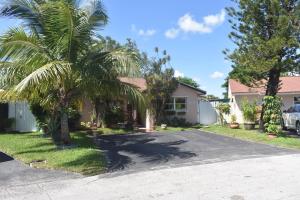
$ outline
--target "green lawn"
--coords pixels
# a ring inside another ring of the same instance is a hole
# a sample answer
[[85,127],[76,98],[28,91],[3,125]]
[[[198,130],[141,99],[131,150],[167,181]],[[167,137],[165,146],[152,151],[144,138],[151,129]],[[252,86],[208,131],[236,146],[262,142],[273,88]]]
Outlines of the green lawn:
[[273,138],[273,139],[269,138],[266,134],[258,132],[258,130],[245,130],[241,128],[242,129],[230,129],[229,127],[225,127],[214,125],[211,126],[203,128],[201,128],[201,130],[216,133],[222,135],[228,136],[241,139],[244,140],[257,142],[262,143],[269,144],[282,147],[297,149],[300,149],[300,139],[296,136],[290,136]]
[[167,129],[162,129],[161,126],[157,126],[155,127],[155,131],[162,132],[174,132],[185,131],[198,129],[202,127],[201,125],[193,125],[195,126],[185,127],[167,127]]
[[134,131],[124,129],[118,128],[98,128],[97,131],[102,132],[102,134],[106,135],[119,134],[124,134],[133,133]]
[[38,168],[57,169],[80,173],[84,175],[95,175],[101,173],[105,168],[106,163],[104,156],[100,151],[96,149],[94,143],[93,145],[92,139],[82,132],[76,132],[71,134],[72,136],[72,140],[76,146],[75,148],[60,150],[55,146],[50,138],[46,138],[42,137],[40,133],[0,133],[0,151],[4,152],[18,160],[22,161],[25,163],[29,163],[35,160],[46,160],[46,163],[41,163],[33,165]]

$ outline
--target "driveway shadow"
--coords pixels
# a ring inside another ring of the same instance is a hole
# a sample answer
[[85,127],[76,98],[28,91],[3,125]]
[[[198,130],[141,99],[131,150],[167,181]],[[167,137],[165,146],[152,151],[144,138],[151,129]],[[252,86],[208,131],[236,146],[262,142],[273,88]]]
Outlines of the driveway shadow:
[[13,158],[7,155],[2,152],[0,152],[0,163],[9,161],[14,160]]
[[97,137],[96,142],[100,149],[106,152],[108,163],[108,171],[111,172],[119,170],[123,170],[133,164],[147,166],[165,163],[177,158],[184,159],[190,158],[196,156],[196,154],[189,151],[184,151],[180,149],[179,145],[188,142],[183,140],[160,142],[156,141],[160,136],[156,135],[144,134],[134,134],[132,135],[121,135],[99,136]]

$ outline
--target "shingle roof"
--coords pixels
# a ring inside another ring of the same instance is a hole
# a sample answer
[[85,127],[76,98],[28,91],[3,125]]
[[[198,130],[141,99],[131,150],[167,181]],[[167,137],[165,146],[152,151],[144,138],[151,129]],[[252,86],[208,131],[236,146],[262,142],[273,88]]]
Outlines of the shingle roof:
[[185,83],[178,81],[178,83],[189,88],[201,93],[205,95],[207,92],[199,88],[194,87]]
[[[279,94],[282,93],[300,93],[300,76],[295,76],[293,77],[281,77],[280,79],[281,83],[280,84],[280,88],[278,92]],[[264,94],[265,90],[264,86],[258,87],[249,87],[241,83],[236,80],[232,79],[229,80],[229,86],[232,94],[237,93],[251,94],[255,93],[260,94]]]
[[130,84],[137,87],[138,88],[142,91],[145,91],[147,88],[147,83],[145,79],[143,78],[139,78],[123,77],[119,77],[119,80],[124,83]]

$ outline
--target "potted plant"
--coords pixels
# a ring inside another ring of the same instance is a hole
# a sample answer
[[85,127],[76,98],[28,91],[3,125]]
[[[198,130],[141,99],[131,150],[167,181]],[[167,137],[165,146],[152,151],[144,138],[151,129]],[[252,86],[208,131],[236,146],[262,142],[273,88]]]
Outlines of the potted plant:
[[276,138],[277,136],[281,134],[282,131],[281,130],[280,126],[275,124],[269,124],[266,129],[268,136],[268,137],[272,139],[272,138]]
[[257,110],[256,101],[255,101],[252,103],[251,104],[248,100],[244,100],[242,103],[242,110],[244,121],[244,128],[247,130],[253,130],[255,127],[256,118],[257,114]]
[[237,121],[237,119],[236,115],[231,115],[231,122],[229,126],[230,126],[230,128],[234,129],[238,129],[239,127],[239,123],[235,122]]

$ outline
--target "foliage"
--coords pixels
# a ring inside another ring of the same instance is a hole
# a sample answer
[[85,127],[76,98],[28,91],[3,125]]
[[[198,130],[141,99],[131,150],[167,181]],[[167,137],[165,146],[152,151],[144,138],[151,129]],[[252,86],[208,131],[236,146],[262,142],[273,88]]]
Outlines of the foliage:
[[45,128],[46,130],[47,124],[47,120],[49,116],[49,114],[43,107],[36,103],[32,103],[31,105],[30,103],[30,109],[36,120],[37,125],[40,130],[43,130],[44,133],[47,134]]
[[210,94],[208,94],[207,96],[206,94],[206,99],[209,100],[216,100],[220,99],[220,98],[214,95]]
[[177,127],[187,127],[191,126],[191,124],[187,122],[185,118],[173,117],[168,117],[170,118],[166,118],[160,122],[163,124],[167,124],[168,126]]
[[[280,74],[294,71],[299,65],[299,41],[300,28],[299,23],[300,16],[296,13],[300,9],[300,4],[298,0],[281,1],[275,0],[259,0],[257,1],[247,0],[235,1],[238,5],[237,9],[232,7],[227,9],[228,13],[231,17],[229,21],[232,25],[233,30],[229,36],[238,47],[231,53],[225,51],[227,58],[231,60],[233,64],[233,70],[230,75],[231,78],[236,78],[241,82],[250,86],[261,84],[266,84],[266,95],[275,96],[280,86],[279,81]],[[268,80],[264,83],[258,82],[262,80]]]
[[0,127],[0,131],[4,131],[8,129],[12,128],[13,124],[15,123],[15,119],[13,118],[7,118],[9,119],[3,118],[5,119],[0,119],[1,120]]
[[255,101],[251,103],[246,99],[243,99],[241,107],[242,113],[243,113],[243,117],[245,121],[245,123],[255,123],[257,119],[256,120],[257,112],[257,105],[256,101]]
[[234,115],[231,115],[231,123],[236,123],[237,122],[237,118],[236,115],[232,114]]
[[168,99],[170,99],[172,93],[176,90],[177,86],[177,82],[174,76],[174,70],[167,65],[170,61],[170,57],[165,50],[162,53],[162,57],[160,57],[158,48],[155,48],[155,52],[158,53],[156,57],[150,60],[146,57],[148,60],[143,62],[147,64],[147,70],[143,72],[147,82],[147,97],[150,104],[157,123],[161,122],[161,120],[165,118],[164,108],[166,103]]
[[[66,145],[71,142],[69,133],[68,120],[68,110],[72,104],[96,90],[101,92],[105,91],[107,93],[118,91],[132,91],[132,86],[128,85],[122,87],[118,77],[133,75],[138,71],[138,58],[136,53],[127,48],[121,47],[117,47],[112,50],[96,37],[96,31],[107,23],[107,16],[100,0],[96,0],[83,3],[79,1],[52,0],[46,1],[31,0],[29,1],[8,1],[2,5],[1,15],[4,16],[14,17],[22,20],[24,27],[13,28],[1,36],[0,41],[0,58],[3,75],[0,82],[6,83],[0,89],[5,89],[5,93],[1,95],[5,100],[14,99],[26,100],[30,102],[34,100],[44,107],[50,110],[51,114],[60,116],[60,138]],[[109,84],[113,90],[107,89]],[[49,119],[58,119],[53,116]],[[141,96],[137,95],[135,97],[139,98]]]
[[281,135],[282,133],[282,131],[279,125],[273,124],[269,124],[266,128],[267,133],[278,135]]
[[[227,8],[228,13],[231,18],[229,21],[233,30],[229,36],[237,47],[232,53],[227,48],[224,52],[229,60],[233,63],[233,69],[228,77],[239,80],[242,83],[251,87],[257,86],[266,88],[266,96],[275,96],[280,88],[280,76],[285,74],[299,73],[299,65],[300,53],[299,55],[300,28],[299,24],[300,18],[299,12],[300,8],[300,0],[294,0],[283,1],[275,0],[259,0],[255,1],[249,0],[232,0],[237,4],[237,8]],[[264,123],[263,119],[264,107],[261,113],[260,128],[264,130]]]
[[264,123],[267,132],[270,133],[278,134],[281,132],[280,127],[281,120],[282,114],[281,108],[282,106],[281,98],[277,96],[265,96],[263,100],[265,109],[263,117],[265,124]]
[[116,124],[125,122],[125,117],[123,112],[120,106],[113,105],[113,106],[108,107],[106,111],[105,118],[105,124],[109,127],[113,126],[111,125],[116,125]]
[[227,103],[221,103],[217,105],[216,109],[218,110],[221,124],[224,125],[225,123],[224,117],[226,117],[223,115],[229,115],[230,113],[230,105]]
[[195,88],[199,88],[200,86],[194,79],[187,77],[177,77],[176,79],[180,82],[184,83],[191,86]]

